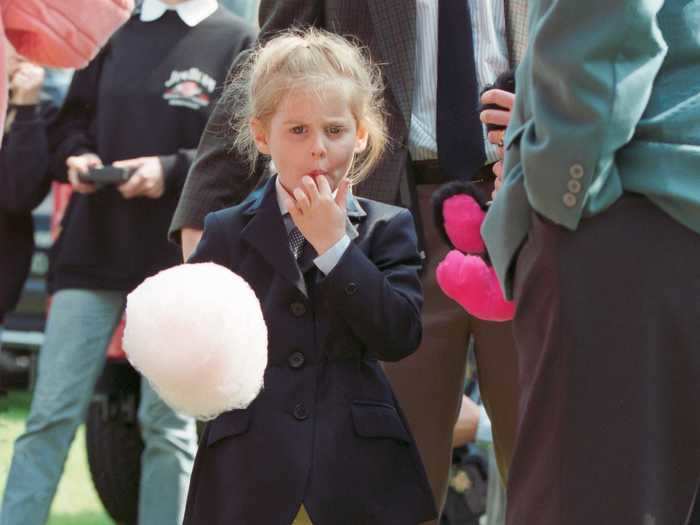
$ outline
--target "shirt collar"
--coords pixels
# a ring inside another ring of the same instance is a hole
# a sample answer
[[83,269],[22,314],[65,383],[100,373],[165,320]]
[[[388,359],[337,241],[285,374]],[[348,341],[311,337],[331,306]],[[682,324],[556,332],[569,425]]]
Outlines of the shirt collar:
[[140,16],[140,20],[144,22],[150,22],[158,19],[168,10],[174,10],[179,16],[184,23],[190,27],[194,27],[215,12],[218,7],[218,0],[189,0],[173,6],[164,3],[160,0],[144,0],[141,9]]

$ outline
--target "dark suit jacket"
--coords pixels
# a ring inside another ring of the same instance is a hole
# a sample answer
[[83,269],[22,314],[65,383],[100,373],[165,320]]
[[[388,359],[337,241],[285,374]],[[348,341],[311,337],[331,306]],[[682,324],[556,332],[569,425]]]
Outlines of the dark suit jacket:
[[[367,47],[373,60],[381,65],[386,86],[385,95],[388,130],[391,141],[390,147],[371,175],[355,188],[356,194],[384,202],[409,206],[410,193],[406,175],[408,163],[407,139],[411,116],[415,69],[416,35],[416,0],[261,0],[259,15],[262,41],[288,27],[313,25],[356,39]],[[249,166],[241,156],[233,153],[226,132],[230,108],[219,105],[214,111],[199,146],[196,158],[191,168],[170,228],[171,239],[178,241],[182,227],[201,228],[205,214],[241,201],[255,186],[259,179],[260,169],[254,177],[249,176]],[[505,5],[507,33],[511,65],[515,65],[521,56],[526,39],[526,0],[503,0]]]
[[315,525],[415,525],[436,515],[432,495],[415,444],[378,360],[399,360],[417,349],[421,336],[420,314],[422,295],[418,272],[420,262],[411,214],[406,210],[362,199],[349,198],[348,227],[352,242],[336,266],[325,278],[312,264],[313,249],[308,246],[299,266],[308,270],[302,274],[293,259],[276,198],[273,178],[238,206],[208,215],[204,235],[190,262],[212,261],[227,267],[246,279],[258,296],[269,333],[268,363],[263,391],[248,409],[229,411],[206,425],[192,475],[185,524],[289,525],[303,502]]

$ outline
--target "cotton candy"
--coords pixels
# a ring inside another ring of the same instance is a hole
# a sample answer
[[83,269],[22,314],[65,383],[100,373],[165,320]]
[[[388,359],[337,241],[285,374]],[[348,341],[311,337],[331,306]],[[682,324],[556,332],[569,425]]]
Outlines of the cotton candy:
[[127,296],[126,317],[123,347],[131,364],[145,376],[164,401],[176,411],[204,420],[211,419],[228,410],[246,408],[255,398],[263,387],[263,377],[267,362],[267,330],[258,298],[243,278],[213,262],[175,266],[147,279]]

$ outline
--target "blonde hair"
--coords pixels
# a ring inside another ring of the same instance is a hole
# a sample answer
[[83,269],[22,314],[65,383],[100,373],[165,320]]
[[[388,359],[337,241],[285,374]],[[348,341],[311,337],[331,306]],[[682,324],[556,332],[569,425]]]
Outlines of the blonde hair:
[[282,32],[256,48],[229,81],[222,96],[223,103],[235,109],[229,120],[229,125],[233,134],[233,146],[250,161],[252,171],[260,155],[256,146],[250,124],[251,119],[256,118],[266,125],[287,93],[295,89],[315,89],[320,94],[329,83],[337,84],[344,82],[349,87],[351,111],[358,126],[366,130],[368,138],[366,150],[356,156],[350,171],[350,179],[353,184],[365,178],[381,156],[386,145],[387,137],[382,96],[383,88],[379,68],[369,60],[362,48],[337,35],[313,28],[304,30],[293,29]]

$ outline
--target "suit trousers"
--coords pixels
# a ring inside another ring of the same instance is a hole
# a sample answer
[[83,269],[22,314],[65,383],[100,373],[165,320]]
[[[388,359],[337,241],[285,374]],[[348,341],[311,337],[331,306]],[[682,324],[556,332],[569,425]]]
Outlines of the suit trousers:
[[508,525],[588,525],[592,523],[657,525],[695,523],[688,513],[700,476],[700,333],[700,235],[678,223],[643,196],[627,194],[599,215],[583,219],[576,231],[569,231],[533,213],[529,235],[517,259],[514,287],[518,308],[513,324],[520,366],[520,416],[516,445],[509,475],[507,521]]
[[435,274],[437,266],[450,249],[441,238],[432,218],[432,195],[438,185],[424,184],[416,186],[423,232],[424,248],[427,253],[427,260],[422,277],[424,303],[422,316],[423,328],[423,340],[416,353],[396,363],[385,363],[384,367],[414,436],[431,484],[437,508],[441,509],[446,496],[448,475],[452,454],[452,432],[458,416],[463,394],[469,337],[474,336],[479,384],[483,400],[492,422],[494,445],[502,476],[506,475],[515,436],[517,363],[511,324],[481,321],[468,315],[459,305],[443,294],[438,285]]

